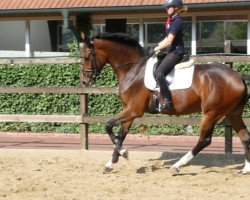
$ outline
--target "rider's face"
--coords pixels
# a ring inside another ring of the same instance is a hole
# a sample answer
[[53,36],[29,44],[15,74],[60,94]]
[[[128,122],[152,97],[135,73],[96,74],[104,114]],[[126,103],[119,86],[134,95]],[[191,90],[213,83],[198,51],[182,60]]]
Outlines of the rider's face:
[[173,6],[168,6],[166,9],[169,16],[173,14],[175,11],[175,7]]

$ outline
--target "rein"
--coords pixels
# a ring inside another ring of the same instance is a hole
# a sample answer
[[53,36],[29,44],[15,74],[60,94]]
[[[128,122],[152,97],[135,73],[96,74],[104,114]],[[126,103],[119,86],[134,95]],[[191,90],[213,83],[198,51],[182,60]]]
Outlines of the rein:
[[133,60],[129,62],[119,65],[113,68],[117,69],[125,66],[126,66],[130,64],[140,63],[140,62],[145,60],[149,58],[150,56],[151,55],[146,55],[148,56],[145,56],[139,59]]

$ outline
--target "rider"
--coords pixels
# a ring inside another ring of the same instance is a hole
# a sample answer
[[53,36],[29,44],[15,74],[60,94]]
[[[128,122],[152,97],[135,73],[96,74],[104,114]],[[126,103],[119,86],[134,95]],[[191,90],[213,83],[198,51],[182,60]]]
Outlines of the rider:
[[161,110],[167,109],[170,110],[173,108],[172,98],[171,97],[171,93],[166,80],[166,75],[171,72],[175,65],[179,63],[183,58],[184,52],[183,29],[183,25],[182,20],[179,13],[182,9],[182,0],[166,0],[163,5],[167,12],[168,16],[166,24],[166,37],[154,48],[154,52],[164,51],[164,49],[168,48],[168,53],[163,59],[161,63],[157,68],[155,72],[155,76],[156,80],[160,86],[160,92],[164,100],[161,106]]

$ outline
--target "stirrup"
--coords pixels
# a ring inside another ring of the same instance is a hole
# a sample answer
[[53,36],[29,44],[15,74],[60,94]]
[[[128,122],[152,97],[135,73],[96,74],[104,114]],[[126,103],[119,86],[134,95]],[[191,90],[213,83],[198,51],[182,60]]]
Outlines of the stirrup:
[[159,98],[155,95],[152,96],[151,104],[150,113],[153,114],[157,114],[159,111],[159,106],[160,108],[159,103]]
[[161,104],[160,109],[162,110],[166,110],[164,109],[168,110],[172,110],[173,108],[173,104],[171,100],[165,99],[163,103]]

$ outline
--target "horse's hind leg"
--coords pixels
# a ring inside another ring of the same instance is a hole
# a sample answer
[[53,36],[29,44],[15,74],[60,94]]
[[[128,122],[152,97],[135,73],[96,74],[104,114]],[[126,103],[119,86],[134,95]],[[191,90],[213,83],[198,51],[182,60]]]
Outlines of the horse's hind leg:
[[212,139],[212,135],[214,128],[214,127],[217,122],[221,117],[220,115],[217,115],[213,112],[209,112],[205,114],[204,114],[202,118],[200,132],[200,136],[198,141],[195,147],[185,155],[177,162],[173,165],[173,170],[174,168],[175,172],[179,172],[180,168],[185,165],[195,156],[202,150],[206,147],[211,144]]
[[228,119],[234,130],[235,130],[239,137],[244,147],[245,153],[245,165],[243,169],[238,172],[243,173],[250,173],[250,135],[243,121],[242,116],[243,109],[239,109],[239,110],[233,112],[228,115],[227,116]]

